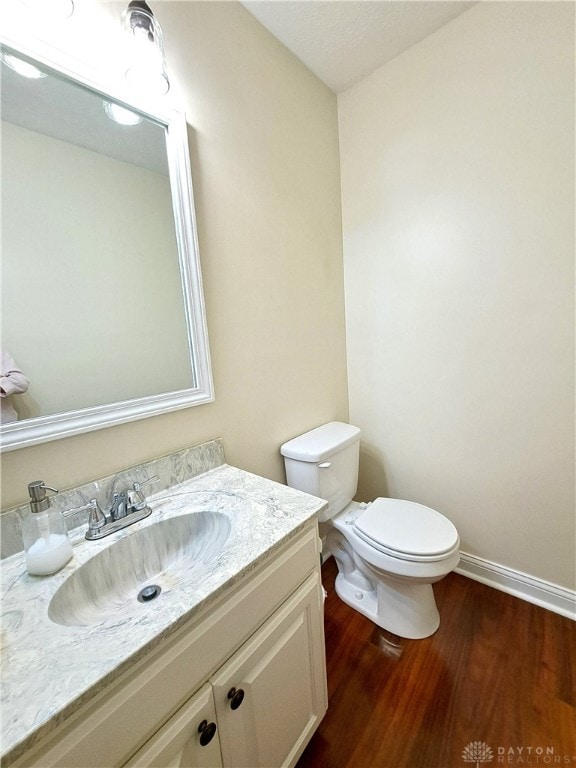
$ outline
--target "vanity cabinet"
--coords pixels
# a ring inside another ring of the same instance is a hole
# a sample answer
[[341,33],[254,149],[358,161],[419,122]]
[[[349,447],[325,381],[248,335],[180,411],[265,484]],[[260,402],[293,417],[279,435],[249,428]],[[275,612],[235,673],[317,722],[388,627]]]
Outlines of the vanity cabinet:
[[5,766],[44,768],[105,768],[109,766],[176,768],[259,768],[277,768],[294,765],[327,709],[327,698],[322,596],[317,525],[314,521],[210,602],[210,606],[183,622],[181,627],[116,676],[112,681],[15,761],[4,762]]
[[205,768],[235,767],[266,768],[292,765],[318,724],[324,712],[322,696],[318,697],[315,690],[315,669],[322,660],[318,658],[314,643],[314,625],[318,618],[318,582],[312,575],[299,590],[211,677],[209,682],[166,723],[127,764],[126,768]]

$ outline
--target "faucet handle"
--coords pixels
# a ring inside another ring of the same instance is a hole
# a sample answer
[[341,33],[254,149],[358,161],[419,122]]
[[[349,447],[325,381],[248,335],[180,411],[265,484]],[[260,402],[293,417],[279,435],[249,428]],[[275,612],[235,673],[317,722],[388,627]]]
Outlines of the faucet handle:
[[138,490],[143,486],[145,485],[154,483],[159,481],[160,479],[158,475],[154,475],[150,477],[141,482],[137,482],[133,484],[134,489],[136,489],[137,484],[139,486]]
[[130,512],[142,510],[146,505],[146,500],[144,495],[141,490],[141,484],[134,481],[132,489],[127,491],[127,505]]
[[145,508],[147,505],[146,499],[142,490],[142,486],[159,481],[159,475],[155,475],[141,482],[134,482],[131,490],[127,491],[127,507],[130,512],[139,511]]
[[91,499],[88,505],[89,510],[88,525],[88,533],[94,533],[100,530],[106,523],[106,518],[103,512],[100,508],[96,499]]
[[92,498],[87,504],[66,510],[62,512],[63,517],[66,518],[79,512],[87,510],[89,511],[88,520],[88,530],[85,537],[89,538],[89,535],[97,532],[105,525],[107,521],[106,517],[100,508],[96,499]]

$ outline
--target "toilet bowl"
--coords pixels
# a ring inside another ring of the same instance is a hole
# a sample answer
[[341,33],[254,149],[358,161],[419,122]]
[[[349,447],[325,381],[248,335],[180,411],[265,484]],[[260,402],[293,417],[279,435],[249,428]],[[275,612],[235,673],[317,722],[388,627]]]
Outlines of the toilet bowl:
[[440,620],[431,585],[445,577],[459,562],[459,535],[453,524],[436,510],[411,501],[379,497],[371,503],[361,504],[351,501],[357,490],[360,429],[340,422],[330,422],[286,443],[281,447],[289,485],[328,500],[328,509],[320,517],[320,521],[328,523],[327,544],[339,567],[334,589],[342,600],[381,627],[401,637],[416,639],[427,637],[437,630]]
[[440,620],[431,585],[443,578],[456,567],[459,561],[459,537],[452,523],[434,510],[419,504],[402,500],[379,498],[370,504],[362,505],[353,502],[331,521],[331,527],[327,535],[328,548],[338,563],[339,573],[335,584],[336,592],[343,601],[366,616],[379,626],[401,637],[417,639],[429,636],[437,630]]

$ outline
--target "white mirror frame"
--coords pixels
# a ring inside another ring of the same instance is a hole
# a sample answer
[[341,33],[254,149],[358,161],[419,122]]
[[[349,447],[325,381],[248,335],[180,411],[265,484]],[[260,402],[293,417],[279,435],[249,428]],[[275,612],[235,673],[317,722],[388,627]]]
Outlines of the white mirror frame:
[[43,42],[38,42],[31,47],[0,35],[0,43],[14,50],[17,55],[32,59],[57,74],[141,113],[166,127],[166,142],[176,235],[181,270],[191,363],[195,378],[195,386],[191,388],[29,419],[2,425],[0,429],[0,450],[9,451],[75,435],[213,401],[214,396],[200,267],[185,115],[178,111],[140,103],[124,90],[103,81],[101,75],[77,60]]

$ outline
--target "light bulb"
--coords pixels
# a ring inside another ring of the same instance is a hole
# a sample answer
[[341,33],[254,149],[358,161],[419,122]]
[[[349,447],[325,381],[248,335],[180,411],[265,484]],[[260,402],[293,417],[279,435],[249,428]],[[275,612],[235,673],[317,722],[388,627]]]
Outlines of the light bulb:
[[142,116],[126,108],[114,103],[105,100],[103,102],[104,110],[109,117],[116,122],[122,125],[132,126],[141,123],[143,119]]
[[30,79],[38,79],[46,77],[47,75],[35,66],[17,57],[3,51],[1,54],[1,58],[5,65],[6,65],[14,71],[23,76]]

